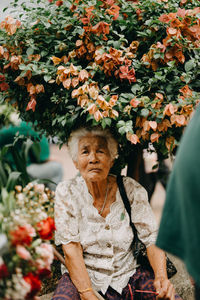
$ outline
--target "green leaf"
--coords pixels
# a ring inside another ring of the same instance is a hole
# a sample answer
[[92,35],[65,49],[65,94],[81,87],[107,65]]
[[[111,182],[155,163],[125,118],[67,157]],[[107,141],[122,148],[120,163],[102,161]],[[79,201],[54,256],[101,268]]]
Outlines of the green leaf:
[[143,108],[141,111],[140,115],[144,117],[147,117],[149,114],[149,110],[147,108]]
[[52,79],[51,75],[45,75],[44,78],[45,81],[47,82]]
[[26,51],[27,56],[32,55],[34,53],[34,49],[31,47],[29,47]]
[[13,172],[9,174],[8,180],[6,186],[6,188],[8,192],[14,190],[15,185],[17,185],[17,181],[19,178],[21,174],[20,172]]
[[139,84],[134,84],[131,88],[131,90],[135,95],[138,90],[139,92],[141,88]]
[[188,61],[187,61],[184,66],[186,72],[188,72],[193,69],[194,69],[196,65],[193,59],[192,59]]

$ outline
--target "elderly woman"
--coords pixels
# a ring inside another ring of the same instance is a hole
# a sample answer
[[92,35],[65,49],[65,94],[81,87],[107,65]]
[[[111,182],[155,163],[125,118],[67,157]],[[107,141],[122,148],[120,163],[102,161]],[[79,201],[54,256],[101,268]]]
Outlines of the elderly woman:
[[[102,295],[104,299],[113,300],[131,299],[131,292],[135,299],[156,299],[155,290],[158,294],[157,299],[168,299],[172,300],[181,298],[175,295],[173,287],[167,277],[165,258],[165,254],[154,245],[157,234],[157,226],[144,188],[133,179],[124,176],[124,185],[131,205],[132,221],[137,229],[140,240],[146,245],[148,257],[153,270],[151,273],[138,264],[132,253],[131,245],[133,238],[133,234],[130,224],[130,220],[119,192],[115,176],[109,173],[117,154],[118,144],[109,132],[98,128],[92,129],[82,128],[72,132],[68,145],[70,154],[76,167],[82,175],[70,180],[62,182],[57,186],[56,193],[55,211],[56,233],[55,238],[57,246],[61,244],[64,252],[66,268],[62,268],[63,275],[53,296],[53,300],[69,299],[78,300],[98,300],[95,290]],[[149,293],[136,292],[135,290],[149,290]]]

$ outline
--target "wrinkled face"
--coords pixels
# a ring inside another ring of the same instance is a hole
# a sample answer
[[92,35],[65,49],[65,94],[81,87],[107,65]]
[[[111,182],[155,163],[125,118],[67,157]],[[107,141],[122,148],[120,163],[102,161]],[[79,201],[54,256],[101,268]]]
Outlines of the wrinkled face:
[[107,142],[105,138],[98,136],[88,135],[79,139],[77,161],[73,163],[80,172],[83,178],[87,181],[100,181],[107,178],[110,169],[113,163],[111,159],[109,151],[107,146]]

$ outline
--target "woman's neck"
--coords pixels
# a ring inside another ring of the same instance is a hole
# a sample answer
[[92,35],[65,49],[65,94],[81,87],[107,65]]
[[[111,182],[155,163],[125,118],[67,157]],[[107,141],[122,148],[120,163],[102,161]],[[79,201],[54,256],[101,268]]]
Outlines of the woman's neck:
[[108,177],[100,181],[86,181],[86,182],[88,189],[89,192],[92,196],[95,202],[97,199],[99,202],[100,198],[102,200],[104,200],[107,188],[108,188],[109,180],[109,178]]

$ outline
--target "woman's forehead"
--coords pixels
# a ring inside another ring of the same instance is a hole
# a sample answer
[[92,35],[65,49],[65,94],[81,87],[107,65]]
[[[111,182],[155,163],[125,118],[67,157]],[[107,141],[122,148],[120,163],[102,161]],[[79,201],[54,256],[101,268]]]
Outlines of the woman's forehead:
[[106,138],[105,138],[102,136],[96,136],[89,134],[91,135],[88,135],[79,139],[79,147],[97,146],[105,147],[107,147],[107,142]]

